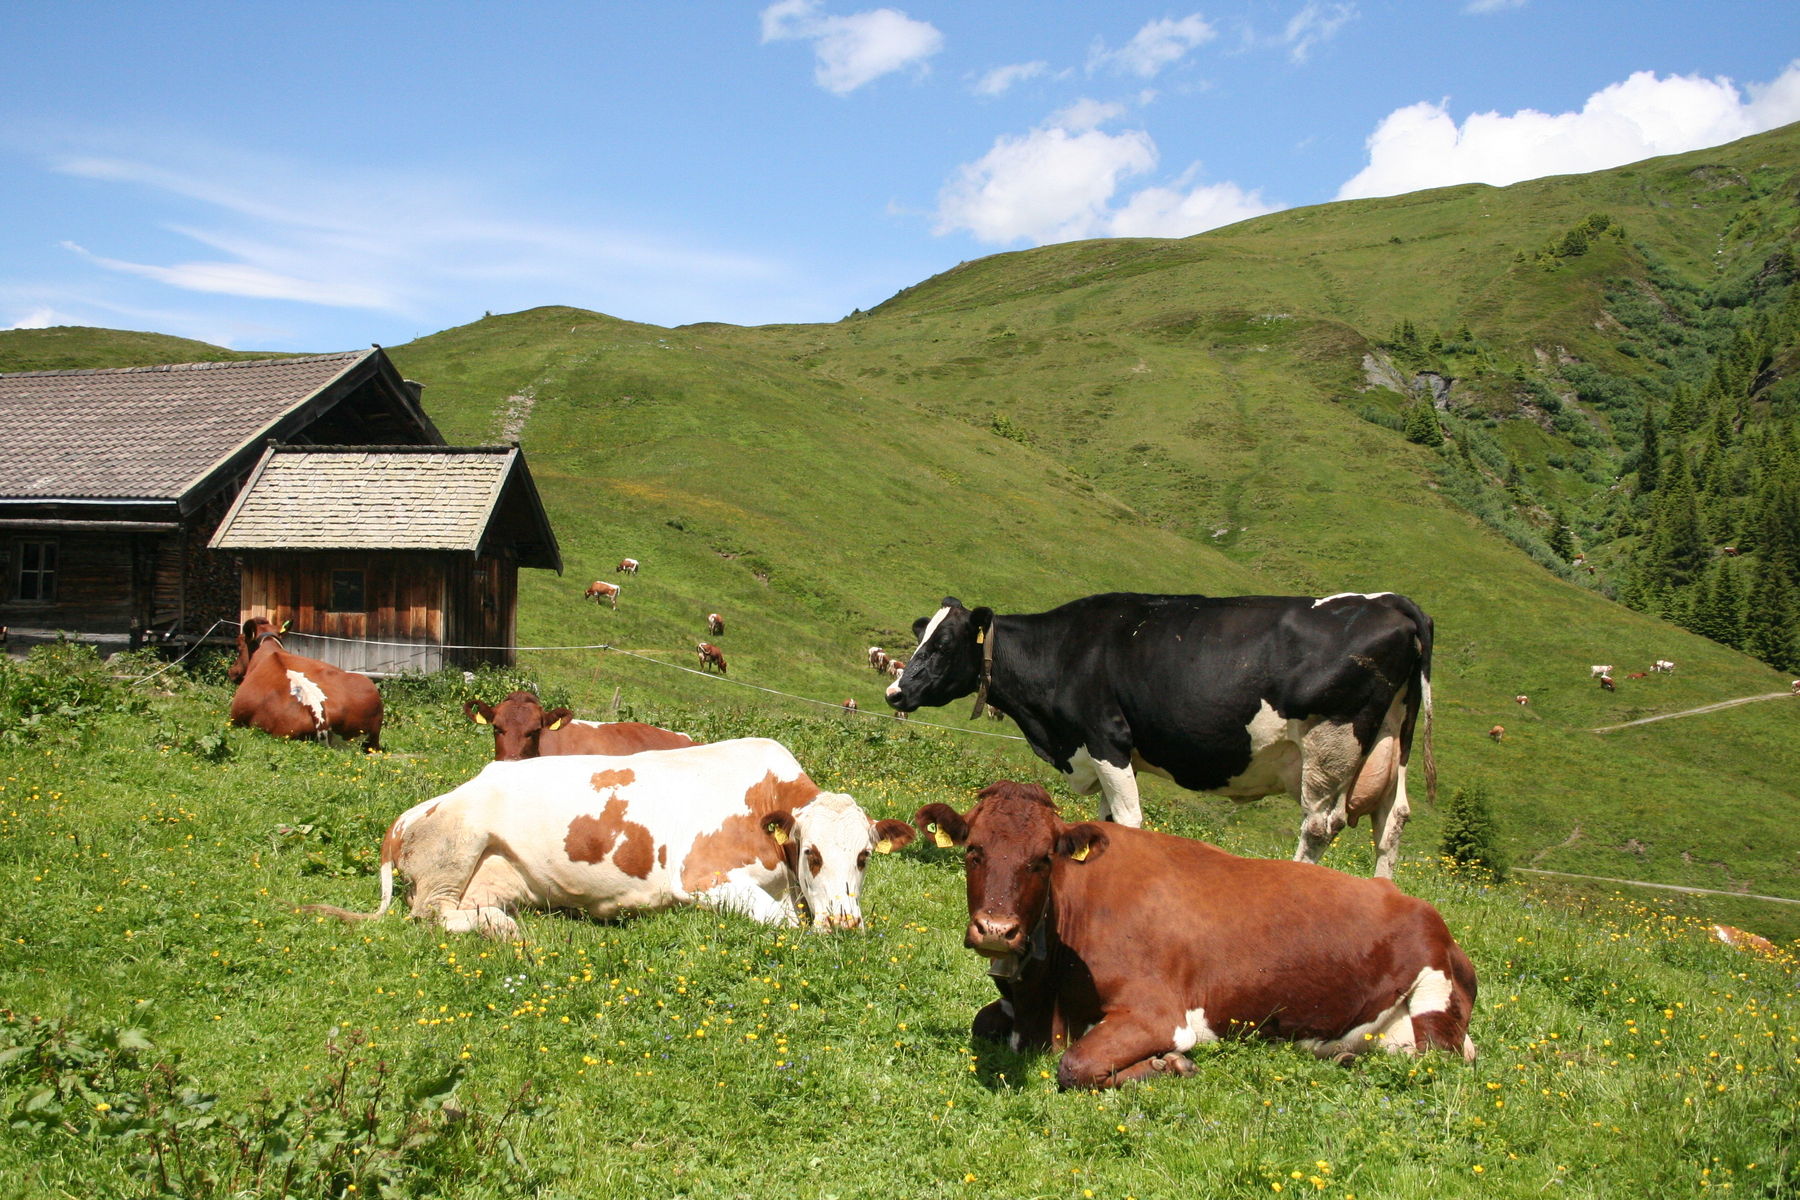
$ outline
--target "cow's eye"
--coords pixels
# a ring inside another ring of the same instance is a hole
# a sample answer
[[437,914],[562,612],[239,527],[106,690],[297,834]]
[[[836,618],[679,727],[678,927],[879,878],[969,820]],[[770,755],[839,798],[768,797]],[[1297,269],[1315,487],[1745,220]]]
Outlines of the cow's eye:
[[1043,873],[1049,871],[1051,867],[1051,859],[1049,855],[1045,855],[1032,862],[1030,869],[1036,873]]
[[869,851],[865,850],[858,855],[857,862],[857,868],[860,870],[865,869],[869,856]]
[[822,867],[822,854],[817,847],[809,847],[806,852],[806,860],[811,873],[816,875]]
[[965,858],[965,862],[972,865],[977,864],[983,861],[985,856],[979,848],[971,847],[966,851]]

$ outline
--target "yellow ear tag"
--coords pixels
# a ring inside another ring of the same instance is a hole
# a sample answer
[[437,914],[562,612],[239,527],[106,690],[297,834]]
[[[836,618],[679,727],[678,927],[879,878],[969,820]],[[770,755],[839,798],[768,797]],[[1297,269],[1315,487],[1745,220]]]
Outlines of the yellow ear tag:
[[489,723],[486,717],[477,710],[473,715],[474,723],[485,725]]
[[1091,850],[1091,844],[1085,844],[1068,856],[1074,861],[1083,863],[1089,855]]
[[766,827],[768,833],[777,845],[786,845],[790,839],[787,830],[778,824],[772,824]]
[[935,845],[940,848],[950,848],[955,844],[953,838],[941,828],[934,824],[931,828]]
[[892,852],[893,846],[891,839],[882,839],[875,847],[877,852],[883,854],[888,854]]
[[978,630],[976,641],[979,646],[985,642],[985,630]]
[[547,728],[552,731],[558,730],[565,723],[561,718],[549,725]]

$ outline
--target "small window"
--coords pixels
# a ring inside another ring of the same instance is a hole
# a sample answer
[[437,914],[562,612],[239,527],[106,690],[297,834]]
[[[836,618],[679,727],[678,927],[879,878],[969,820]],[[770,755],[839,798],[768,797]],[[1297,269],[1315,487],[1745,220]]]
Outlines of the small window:
[[331,591],[328,612],[365,612],[364,583],[364,572],[360,570],[334,570],[331,574]]
[[50,602],[56,599],[57,541],[21,541],[16,544],[17,566],[14,576],[14,600],[21,602]]

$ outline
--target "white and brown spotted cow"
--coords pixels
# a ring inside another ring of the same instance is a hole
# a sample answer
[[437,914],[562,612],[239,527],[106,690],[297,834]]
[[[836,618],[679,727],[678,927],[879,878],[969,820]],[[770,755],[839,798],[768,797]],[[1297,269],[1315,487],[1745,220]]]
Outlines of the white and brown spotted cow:
[[868,856],[907,845],[915,831],[902,820],[872,821],[848,794],[822,792],[783,745],[769,739],[742,739],[620,757],[568,756],[491,763],[463,786],[410,808],[392,823],[380,850],[381,904],[370,914],[319,904],[310,909],[351,920],[379,918],[392,906],[396,870],[411,879],[410,916],[435,918],[450,932],[475,932],[510,940],[520,935],[513,913],[521,909],[577,911],[601,919],[687,904],[740,913],[767,924],[800,925],[802,909],[817,929],[853,928],[861,925],[860,893]]
[[585,598],[593,599],[597,604],[605,600],[613,610],[617,608],[621,589],[619,585],[601,580],[595,580],[589,585],[584,594]]

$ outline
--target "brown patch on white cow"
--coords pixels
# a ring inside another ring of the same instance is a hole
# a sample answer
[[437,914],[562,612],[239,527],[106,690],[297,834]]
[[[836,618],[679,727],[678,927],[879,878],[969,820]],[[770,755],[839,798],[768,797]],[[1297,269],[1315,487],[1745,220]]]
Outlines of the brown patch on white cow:
[[774,869],[782,863],[782,849],[761,828],[761,815],[739,813],[726,818],[718,830],[698,835],[684,860],[681,878],[682,889],[689,894],[702,892],[724,882],[730,872],[758,861],[765,869]]
[[627,801],[615,796],[607,803],[598,817],[586,815],[577,817],[570,823],[564,845],[565,853],[572,862],[600,863],[610,856],[615,867],[624,874],[639,879],[648,879],[655,861],[656,851],[651,834],[643,825],[625,820]]
[[750,812],[758,816],[778,810],[796,812],[810,802],[821,790],[804,772],[792,781],[779,780],[773,771],[768,771],[763,778],[745,791],[744,800]]
[[596,791],[626,786],[635,780],[634,770],[626,769],[610,769],[597,772],[591,777],[591,786]]

